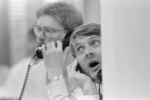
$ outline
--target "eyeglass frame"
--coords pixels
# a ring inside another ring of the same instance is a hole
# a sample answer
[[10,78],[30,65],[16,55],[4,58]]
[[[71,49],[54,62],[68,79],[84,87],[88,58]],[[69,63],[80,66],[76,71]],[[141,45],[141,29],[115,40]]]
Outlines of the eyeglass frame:
[[[63,29],[55,29],[50,27],[41,27],[37,25],[34,26],[34,34],[35,34],[35,36],[40,36],[42,34],[47,37],[50,38],[53,33],[60,33],[61,32],[67,33],[67,31]],[[47,30],[50,30],[51,32],[48,32]],[[46,31],[47,31],[47,32]]]

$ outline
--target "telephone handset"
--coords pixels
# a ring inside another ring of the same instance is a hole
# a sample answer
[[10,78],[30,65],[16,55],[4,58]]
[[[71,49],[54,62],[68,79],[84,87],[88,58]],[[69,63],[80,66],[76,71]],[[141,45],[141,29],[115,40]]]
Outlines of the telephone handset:
[[43,57],[41,46],[37,47],[36,50],[35,55],[40,59],[44,58]]
[[[35,52],[37,57],[40,59],[43,59],[43,57],[41,45],[40,46],[36,48],[36,52]],[[63,41],[62,44],[63,42],[63,51],[65,47],[69,45],[70,44]]]
[[[69,32],[65,37],[63,41],[62,40],[63,50],[68,46],[69,46],[69,44],[70,38],[69,38],[71,34]],[[43,59],[42,49],[41,48],[41,44],[40,46],[36,48],[36,55],[39,59]]]

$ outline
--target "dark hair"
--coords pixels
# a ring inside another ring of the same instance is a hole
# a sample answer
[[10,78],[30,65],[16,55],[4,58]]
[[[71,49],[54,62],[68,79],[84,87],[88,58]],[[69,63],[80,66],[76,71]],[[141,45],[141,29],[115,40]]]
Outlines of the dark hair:
[[75,52],[73,48],[73,42],[75,42],[77,38],[81,37],[82,36],[87,36],[96,35],[101,37],[101,34],[100,25],[95,23],[90,23],[92,24],[88,24],[77,27],[73,32],[70,38],[70,48],[73,56],[75,57]]

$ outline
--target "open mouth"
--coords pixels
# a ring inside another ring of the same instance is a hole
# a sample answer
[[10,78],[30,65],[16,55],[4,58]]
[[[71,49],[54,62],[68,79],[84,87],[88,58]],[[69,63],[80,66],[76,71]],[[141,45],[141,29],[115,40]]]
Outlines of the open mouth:
[[89,63],[89,67],[92,68],[96,67],[99,63],[98,61],[92,61]]

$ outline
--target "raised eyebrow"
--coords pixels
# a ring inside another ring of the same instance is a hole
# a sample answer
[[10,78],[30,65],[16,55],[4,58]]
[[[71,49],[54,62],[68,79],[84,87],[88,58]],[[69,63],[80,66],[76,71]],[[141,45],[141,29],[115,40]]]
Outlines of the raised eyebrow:
[[101,42],[100,38],[98,37],[91,37],[88,41],[88,43],[92,43],[90,42],[97,40],[95,41],[100,41]]
[[100,37],[95,36],[93,37],[92,37],[88,40],[99,39],[100,39]]

